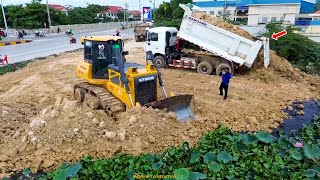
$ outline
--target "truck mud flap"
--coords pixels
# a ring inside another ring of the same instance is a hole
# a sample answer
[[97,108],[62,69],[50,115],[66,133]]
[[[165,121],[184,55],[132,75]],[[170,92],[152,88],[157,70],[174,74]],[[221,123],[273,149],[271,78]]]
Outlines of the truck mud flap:
[[176,115],[178,120],[185,122],[196,119],[195,118],[194,113],[194,100],[193,95],[185,94],[180,94],[182,95],[178,95],[167,98],[149,103],[144,106],[149,107],[161,109],[167,109],[168,112],[174,112]]

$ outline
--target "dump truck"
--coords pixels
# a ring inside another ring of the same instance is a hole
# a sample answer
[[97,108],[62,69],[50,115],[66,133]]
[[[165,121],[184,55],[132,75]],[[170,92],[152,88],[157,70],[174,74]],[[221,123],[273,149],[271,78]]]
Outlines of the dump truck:
[[134,29],[134,33],[136,42],[138,42],[145,41],[146,39],[146,29],[151,27],[152,26],[148,23],[140,23],[142,24],[138,24]]
[[[152,51],[154,54],[156,64],[155,65],[160,68],[168,67],[172,67],[188,69],[195,69],[202,74],[212,74],[214,73],[218,75],[227,67],[233,71],[238,67],[244,66],[250,69],[262,50],[264,51],[264,55],[263,59],[265,68],[269,66],[269,38],[262,37],[258,38],[257,36],[255,41],[246,38],[239,35],[216,26],[197,18],[193,17],[191,9],[187,5],[181,4],[179,6],[185,10],[179,32],[176,28],[170,27],[161,27],[151,28],[147,30],[147,40],[144,47],[146,52]],[[182,40],[196,45],[206,52],[210,53],[210,55],[200,55],[196,53],[183,52],[183,48],[180,47]],[[149,60],[146,56],[147,64]]]

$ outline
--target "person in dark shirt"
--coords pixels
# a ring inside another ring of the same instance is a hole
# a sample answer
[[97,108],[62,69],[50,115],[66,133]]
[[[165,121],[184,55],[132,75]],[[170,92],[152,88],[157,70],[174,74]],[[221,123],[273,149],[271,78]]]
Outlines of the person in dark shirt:
[[224,98],[225,101],[227,98],[229,84],[231,77],[232,79],[232,75],[229,71],[231,70],[228,68],[229,67],[225,68],[226,72],[220,72],[220,74],[218,75],[222,76],[222,81],[219,88],[220,92],[220,95],[223,96],[223,90],[225,91]]
[[118,29],[116,32],[116,36],[120,36],[120,33]]

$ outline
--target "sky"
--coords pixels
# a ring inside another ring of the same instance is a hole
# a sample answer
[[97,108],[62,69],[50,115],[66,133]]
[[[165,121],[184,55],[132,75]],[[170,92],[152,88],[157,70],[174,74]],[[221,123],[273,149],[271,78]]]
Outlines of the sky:
[[[128,3],[128,9],[133,10],[139,10],[139,0],[48,0],[48,3],[51,4],[67,5],[84,7],[86,6],[86,2],[90,4],[108,5],[115,6],[120,6],[124,7],[124,3]],[[3,5],[18,4],[22,4],[31,2],[31,0],[2,0],[3,4]],[[140,0],[141,2],[141,10],[143,6],[148,7],[152,7],[154,3],[150,3],[150,0]],[[156,6],[158,6],[164,1],[171,1],[169,0],[155,0]],[[41,3],[46,3],[46,0],[42,0],[43,2]]]

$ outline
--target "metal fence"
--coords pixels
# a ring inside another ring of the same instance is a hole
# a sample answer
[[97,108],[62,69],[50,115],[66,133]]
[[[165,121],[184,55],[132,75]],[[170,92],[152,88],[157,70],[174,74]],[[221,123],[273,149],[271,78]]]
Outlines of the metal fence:
[[57,33],[58,27],[60,27],[61,32],[63,32],[67,31],[69,27],[71,28],[73,32],[78,32],[80,31],[106,29],[106,30],[116,28],[120,28],[123,26],[125,26],[127,28],[133,28],[140,22],[138,21],[133,21],[129,22],[114,22],[106,23],[86,24],[80,24],[68,25],[52,26],[51,28],[51,32],[49,32],[49,29],[42,28],[40,29],[9,29],[7,33],[9,37],[10,36],[16,36],[16,32],[17,30],[21,31],[23,30],[28,33],[30,34],[34,34],[35,31],[41,31],[47,34],[50,33]]
[[295,23],[296,26],[305,26],[316,25],[320,25],[320,20],[296,20]]
[[106,29],[119,28],[123,26],[124,26],[128,28],[132,28],[136,26],[139,22],[138,21],[135,21],[131,22],[127,22],[129,23],[121,22],[114,22],[106,23],[88,24],[82,24],[68,25],[52,26],[51,30],[54,32],[57,32],[59,26],[61,31],[67,31],[68,28],[70,28],[74,31],[81,31],[93,29]]

